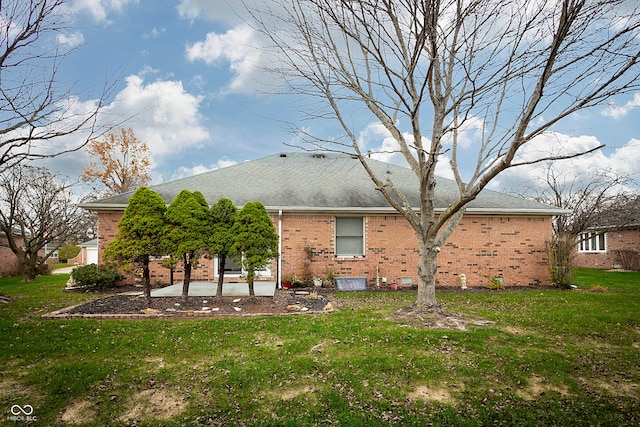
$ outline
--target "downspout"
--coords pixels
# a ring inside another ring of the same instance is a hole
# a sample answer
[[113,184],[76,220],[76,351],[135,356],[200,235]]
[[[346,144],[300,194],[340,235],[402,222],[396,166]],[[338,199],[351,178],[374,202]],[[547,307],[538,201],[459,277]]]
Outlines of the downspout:
[[278,233],[279,237],[278,242],[278,255],[279,253],[277,264],[277,272],[276,281],[277,287],[282,288],[281,278],[282,278],[281,272],[282,264],[282,214],[283,212],[281,208],[278,213]]

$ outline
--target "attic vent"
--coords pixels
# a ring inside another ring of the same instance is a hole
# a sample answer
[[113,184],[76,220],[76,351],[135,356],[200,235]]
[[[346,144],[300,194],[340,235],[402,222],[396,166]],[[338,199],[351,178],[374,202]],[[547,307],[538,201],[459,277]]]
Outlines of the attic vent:
[[315,158],[321,159],[325,158],[325,155],[320,153],[316,153],[312,154],[312,157]]
[[285,153],[280,153],[279,157],[282,158],[286,158],[287,156],[287,154]]

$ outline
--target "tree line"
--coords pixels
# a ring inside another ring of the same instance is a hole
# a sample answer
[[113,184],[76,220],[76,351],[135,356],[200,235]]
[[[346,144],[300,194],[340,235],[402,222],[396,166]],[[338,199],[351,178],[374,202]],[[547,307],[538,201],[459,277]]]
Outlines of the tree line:
[[165,257],[163,265],[172,268],[180,264],[184,271],[182,299],[187,302],[192,269],[197,268],[200,257],[213,256],[218,258],[218,279],[216,300],[221,301],[226,260],[230,258],[241,264],[246,272],[246,280],[249,286],[250,299],[255,299],[254,285],[255,271],[268,265],[271,260],[279,256],[277,251],[278,237],[272,222],[263,204],[257,201],[247,203],[239,210],[228,198],[222,198],[210,207],[200,191],[182,190],[168,206],[159,194],[146,187],[140,187],[132,196],[119,223],[115,240],[109,243],[104,252],[104,258],[107,263],[125,269],[130,272],[141,272],[147,304],[151,304],[150,262],[153,257]]

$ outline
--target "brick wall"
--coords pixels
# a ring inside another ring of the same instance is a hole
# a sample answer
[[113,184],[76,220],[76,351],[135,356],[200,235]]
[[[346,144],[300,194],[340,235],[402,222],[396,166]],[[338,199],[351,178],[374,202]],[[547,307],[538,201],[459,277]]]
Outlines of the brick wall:
[[[301,215],[284,213],[282,220],[282,251],[281,255],[282,275],[293,274],[301,276],[306,263],[314,276],[325,276],[329,268],[342,277],[367,277],[369,287],[375,285],[377,265],[381,277],[387,278],[387,283],[398,282],[405,277],[417,284],[417,241],[413,231],[404,218],[397,215],[368,215],[365,220],[365,253],[363,257],[342,258],[334,256],[334,215]],[[442,286],[460,286],[460,274],[464,273],[467,277],[467,286],[486,286],[492,277],[502,275],[505,285],[526,285],[548,284],[545,243],[551,236],[551,222],[549,217],[529,217],[479,216],[467,215],[460,224],[440,253],[438,259],[438,284]],[[105,245],[114,238],[121,213],[99,213],[99,256],[101,260]],[[202,260],[202,265],[192,272],[192,280],[217,280],[213,260]],[[152,269],[152,283],[169,283],[169,270],[160,266],[157,260]],[[179,268],[174,271],[174,282],[182,281],[182,272]],[[276,263],[274,262],[271,280],[276,280]],[[271,215],[277,230],[278,217]]]
[[640,228],[628,229],[610,232],[606,232],[606,252],[577,252],[575,263],[576,267],[607,269],[612,269],[617,264],[612,252],[616,250],[629,249],[640,251]]
[[[523,217],[473,216],[469,215],[463,219],[438,256],[438,284],[444,286],[460,286],[460,274],[466,274],[468,286],[481,286],[489,284],[491,278],[499,275],[503,277],[505,285],[516,285],[523,286],[549,284],[545,243],[551,236],[551,223],[548,217]],[[340,276],[353,277],[367,277],[369,286],[375,285],[377,264],[381,277],[386,277],[388,283],[398,282],[403,278],[409,278],[417,284],[417,240],[413,231],[404,218],[396,215],[375,215],[367,217],[365,223],[365,257],[339,258],[334,255],[334,216],[314,216],[284,215],[283,220],[283,243],[282,266],[283,274],[295,273],[300,276],[304,263],[308,263],[314,275],[324,275],[329,268]],[[311,260],[307,256],[306,247],[311,248]]]
[[21,274],[22,270],[18,259],[16,255],[12,252],[10,248],[3,245],[7,245],[7,237],[3,235],[0,238],[0,244],[3,246],[0,246],[0,277],[13,276]]

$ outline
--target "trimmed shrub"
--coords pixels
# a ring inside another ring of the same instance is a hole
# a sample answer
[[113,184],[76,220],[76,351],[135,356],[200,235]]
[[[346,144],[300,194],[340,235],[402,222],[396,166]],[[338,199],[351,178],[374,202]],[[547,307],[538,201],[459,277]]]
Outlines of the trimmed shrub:
[[104,290],[113,286],[115,282],[119,281],[121,277],[117,270],[111,269],[102,265],[91,264],[77,267],[72,271],[71,276],[78,286],[84,287],[90,290]]

